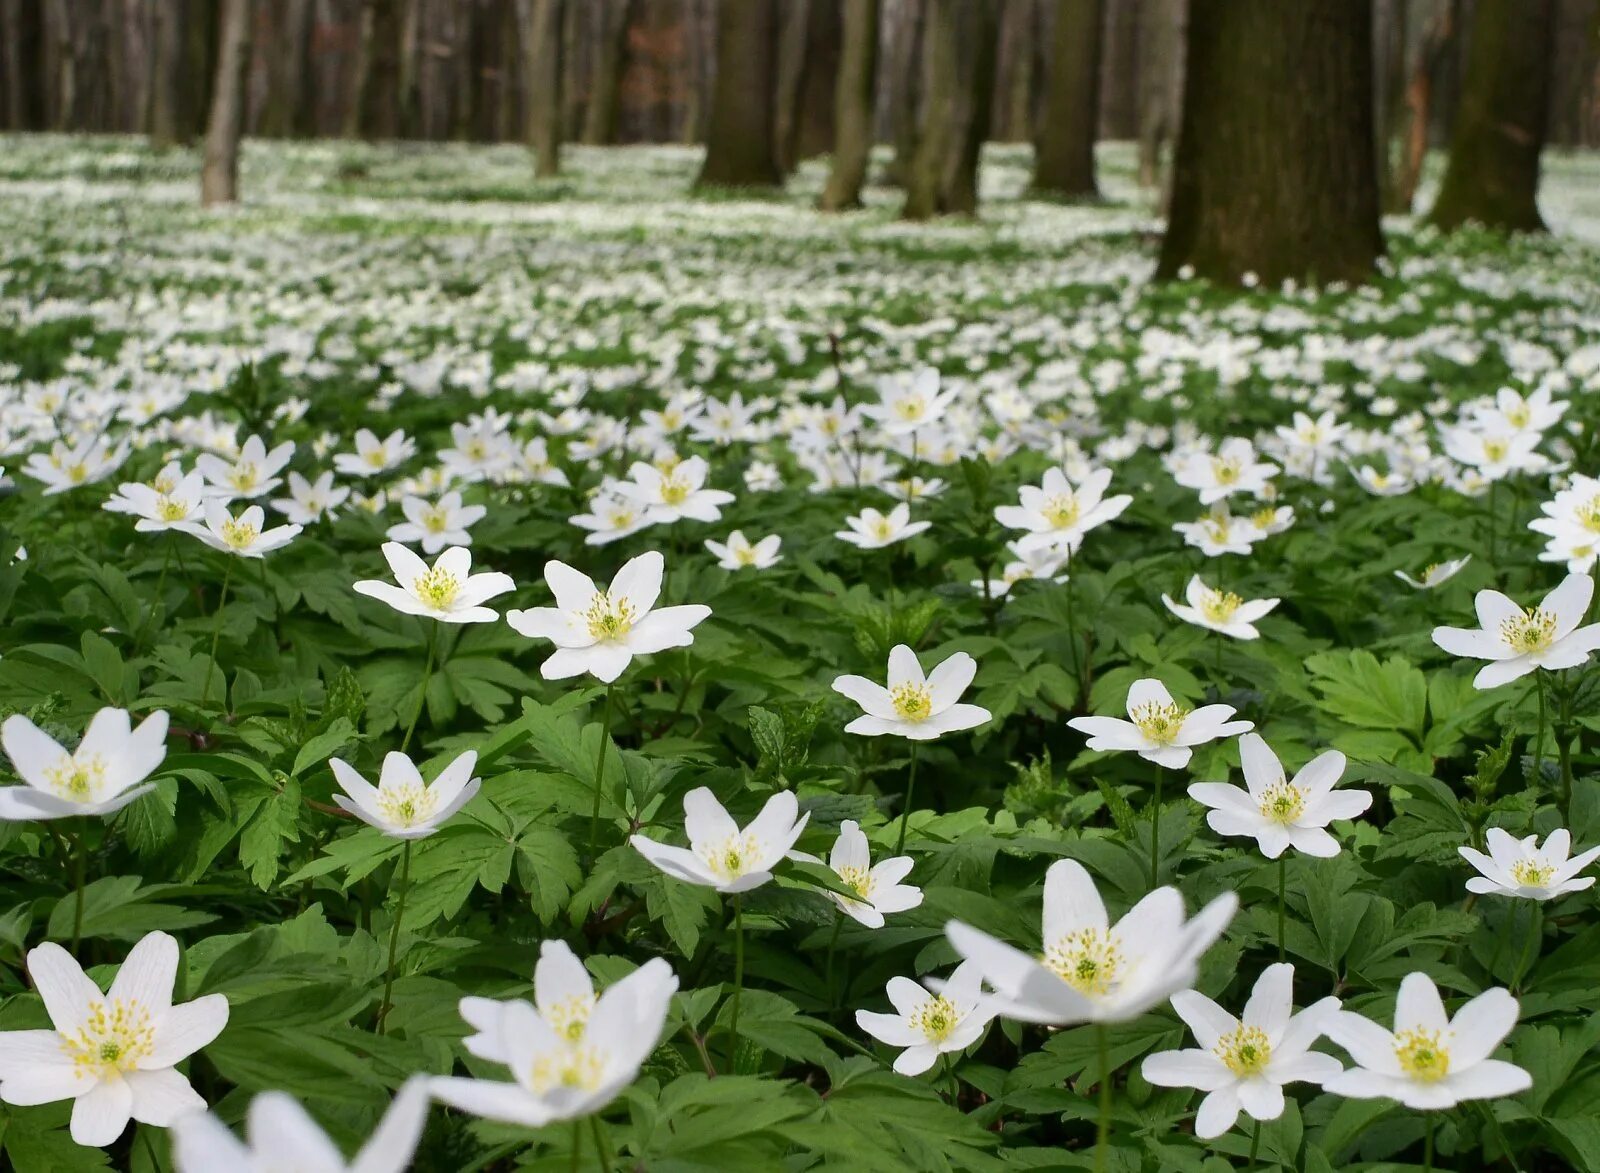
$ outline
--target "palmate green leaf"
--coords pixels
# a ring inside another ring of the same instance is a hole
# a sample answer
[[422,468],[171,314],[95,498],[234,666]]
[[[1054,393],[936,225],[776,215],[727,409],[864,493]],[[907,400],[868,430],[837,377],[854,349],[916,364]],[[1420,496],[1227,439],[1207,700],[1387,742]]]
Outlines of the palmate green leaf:
[[[169,897],[184,895],[183,886],[158,884],[146,886],[139,876],[110,876],[89,882],[83,889],[82,937],[135,941],[148,932],[158,930],[174,932],[209,924],[218,918],[212,913],[187,908],[167,901]],[[47,936],[56,941],[70,940],[76,913],[76,897],[70,891],[52,907],[46,930]]]
[[493,895],[499,893],[509,879],[519,850],[515,841],[475,823],[457,821],[415,845],[411,874],[411,887],[407,897],[405,922],[412,931],[419,931],[441,918],[454,918],[476,886]]
[[1368,651],[1356,650],[1348,652],[1328,652],[1307,657],[1305,664],[1329,714],[1343,722],[1367,729],[1388,729],[1407,733],[1420,743],[1427,720],[1427,677],[1403,657],[1393,656],[1381,662]]
[[299,825],[303,810],[299,781],[293,777],[282,776],[281,784],[255,802],[239,838],[239,860],[248,872],[253,883],[264,891],[272,888],[281,870],[281,858],[288,844],[298,842],[300,837]]

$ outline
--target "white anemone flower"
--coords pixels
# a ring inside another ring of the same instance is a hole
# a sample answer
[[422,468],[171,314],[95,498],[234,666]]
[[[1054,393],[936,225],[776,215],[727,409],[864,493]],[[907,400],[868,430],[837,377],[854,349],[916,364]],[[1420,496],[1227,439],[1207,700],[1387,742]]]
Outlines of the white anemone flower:
[[1357,1013],[1343,1010],[1329,1016],[1324,1028],[1327,1035],[1348,1051],[1357,1064],[1325,1083],[1324,1091],[1356,1099],[1389,1098],[1415,1110],[1443,1110],[1465,1101],[1518,1094],[1532,1086],[1530,1073],[1510,1062],[1489,1058],[1516,1025],[1519,1009],[1516,999],[1504,988],[1492,988],[1463,1004],[1453,1017],[1447,1013],[1434,982],[1425,973],[1412,972],[1402,980],[1396,1000],[1393,1032]]
[[1052,864],[1045,875],[1042,956],[1030,955],[958,920],[947,923],[946,935],[959,955],[978,964],[986,982],[997,992],[992,997],[997,1015],[1019,1021],[1055,1025],[1086,1022],[1109,1023],[1134,1019],[1195,982],[1199,959],[1223,932],[1239,906],[1235,893],[1224,893],[1186,920],[1181,892],[1170,886],[1155,889],[1138,902],[1113,926],[1089,872],[1075,860],[1064,859]]
[[1232,495],[1264,496],[1271,478],[1280,470],[1273,463],[1257,461],[1254,445],[1247,439],[1235,437],[1222,441],[1216,452],[1195,452],[1183,460],[1173,472],[1178,485],[1197,490],[1201,504],[1209,506]]
[[347,477],[370,477],[383,474],[401,465],[416,452],[415,442],[406,436],[403,430],[397,429],[380,441],[374,432],[362,427],[354,436],[355,453],[337,453],[333,458],[336,470]]
[[1188,765],[1195,746],[1245,733],[1253,728],[1253,722],[1232,720],[1236,710],[1229,705],[1216,704],[1188,710],[1177,704],[1161,681],[1149,677],[1133,682],[1126,697],[1128,720],[1097,716],[1071,718],[1067,726],[1089,736],[1088,749],[1099,751],[1135,751],[1144,759],[1168,769],[1180,769]]
[[967,652],[954,653],[925,676],[917,656],[909,646],[901,644],[890,650],[886,687],[859,675],[847,674],[834,679],[833,689],[860,705],[866,713],[847,724],[845,732],[868,736],[893,735],[919,741],[982,725],[992,719],[990,711],[977,705],[958,703],[976,674],[976,662]]
[[1502,828],[1494,827],[1486,832],[1487,855],[1468,846],[1460,846],[1457,852],[1481,874],[1467,879],[1466,888],[1476,894],[1493,894],[1542,901],[1593,887],[1595,877],[1579,877],[1578,873],[1600,857],[1600,846],[1570,857],[1571,833],[1563,827],[1553,831],[1540,847],[1537,834],[1517,840]]
[[643,509],[652,524],[668,524],[684,519],[706,522],[720,520],[722,506],[734,501],[733,493],[704,487],[710,471],[704,458],[696,456],[680,462],[667,471],[645,462],[634,463],[629,471],[630,480],[614,485],[615,493]]
[[1368,791],[1335,788],[1346,766],[1346,756],[1335,749],[1321,753],[1289,780],[1277,756],[1257,733],[1248,733],[1240,738],[1240,757],[1246,784],[1243,788],[1224,783],[1194,783],[1187,789],[1190,796],[1208,808],[1207,824],[1220,835],[1255,838],[1265,858],[1276,859],[1289,847],[1308,855],[1323,858],[1336,856],[1341,848],[1326,828],[1331,821],[1356,818],[1370,807],[1373,797]]
[[1280,600],[1276,598],[1246,601],[1237,594],[1210,587],[1196,574],[1191,579],[1186,590],[1186,604],[1179,604],[1165,594],[1161,596],[1164,604],[1172,613],[1187,622],[1237,639],[1252,640],[1259,638],[1259,630],[1253,625],[1277,606]]
[[854,895],[848,896],[831,891],[823,893],[839,910],[864,926],[876,929],[884,926],[886,914],[894,914],[920,906],[924,897],[920,888],[902,882],[915,865],[911,856],[895,856],[872,865],[868,839],[855,820],[843,820],[826,865]]
[[846,517],[845,522],[849,529],[835,532],[834,536],[861,549],[876,549],[886,547],[924,532],[932,525],[930,521],[910,521],[910,505],[902,502],[885,514],[871,507],[864,508],[859,515]]
[[810,817],[798,814],[798,801],[792,792],[782,791],[771,796],[755,819],[741,829],[708,787],[698,787],[684,796],[685,827],[689,848],[669,846],[635,833],[629,842],[650,862],[668,875],[688,883],[713,888],[725,894],[740,893],[757,887],[772,879],[771,869],[788,856]]
[[225,995],[211,994],[177,1006],[172,1003],[180,952],[175,938],[159,931],[146,934],[131,950],[105,994],[65,949],[48,942],[28,951],[26,967],[52,1021],[52,1028],[0,1032],[0,1101],[25,1107],[73,1099],[70,1134],[79,1145],[101,1148],[117,1140],[131,1120],[166,1128],[184,1115],[207,1107],[175,1065],[213,1041],[227,1024],[230,1009]]
[[740,530],[733,530],[725,544],[707,539],[704,544],[708,551],[715,556],[719,567],[728,570],[737,570],[747,568],[768,569],[781,559],[780,549],[782,540],[779,535],[769,535],[754,543],[750,542]]
[[119,468],[130,450],[124,445],[114,448],[102,437],[70,445],[56,442],[47,453],[34,453],[25,461],[23,473],[45,484],[44,495],[55,495],[106,479]]
[[383,602],[399,612],[456,624],[490,622],[498,618],[497,612],[483,605],[486,601],[515,588],[509,575],[499,572],[471,573],[471,551],[461,547],[451,547],[440,554],[431,567],[407,547],[390,541],[382,546],[382,552],[394,575],[395,584],[378,580],[361,580],[352,585],[356,592]]
[[292,457],[296,447],[295,442],[286,442],[268,451],[260,436],[250,436],[231,461],[208,452],[196,457],[196,466],[218,496],[250,499],[264,496],[281,483],[278,473],[282,471]]
[[154,783],[141,785],[165,758],[168,714],[157,710],[133,729],[128,711],[105,707],[93,717],[79,745],[71,753],[22,714],[12,714],[0,727],[0,741],[24,785],[0,788],[0,821],[17,821],[115,813],[154,788]]
[[1480,629],[1436,627],[1432,634],[1434,644],[1454,655],[1492,661],[1479,670],[1474,679],[1475,688],[1488,689],[1513,681],[1539,668],[1551,671],[1575,667],[1585,663],[1596,648],[1600,648],[1600,624],[1582,625],[1595,587],[1592,577],[1571,574],[1536,607],[1523,609],[1507,596],[1490,588],[1478,592],[1474,601]]
[[434,504],[418,496],[403,496],[400,509],[407,520],[390,528],[385,536],[391,541],[408,544],[419,542],[424,553],[431,556],[448,546],[471,546],[469,528],[486,515],[488,509],[482,505],[464,505],[462,495],[458,490],[444,493]]
[[203,520],[206,495],[203,476],[196,470],[184,475],[176,462],[165,466],[150,484],[124,483],[103,507],[108,511],[128,514],[136,517],[135,528],[138,532],[158,532],[184,528],[186,523],[195,523]]
[[994,516],[1001,526],[1025,532],[1015,545],[1019,556],[1041,548],[1060,547],[1075,550],[1089,531],[1116,518],[1132,503],[1132,497],[1127,495],[1104,497],[1113,475],[1109,469],[1091,470],[1075,487],[1060,468],[1051,468],[1045,472],[1041,486],[1025,485],[1019,489],[1020,505],[995,507]]
[[942,418],[955,397],[955,390],[940,391],[940,374],[934,367],[922,367],[911,373],[881,378],[877,385],[879,403],[862,406],[862,415],[873,420],[889,435],[908,434],[936,422]]
[[481,780],[473,776],[477,758],[476,751],[466,751],[450,762],[430,784],[425,782],[415,763],[405,754],[392,750],[383,759],[378,786],[372,786],[353,768],[340,759],[331,759],[329,765],[343,793],[333,795],[334,804],[390,837],[415,840],[432,834],[477,794]]
[[857,1010],[856,1023],[867,1034],[889,1046],[904,1048],[893,1063],[893,1070],[904,1076],[917,1076],[929,1070],[942,1054],[959,1053],[978,1041],[994,1014],[981,992],[982,975],[977,965],[969,961],[961,963],[935,993],[909,978],[896,976],[887,982],[886,993],[895,1013],[885,1013]]
[[177,527],[197,538],[209,547],[225,553],[245,558],[262,558],[265,554],[288,544],[302,532],[303,527],[297,523],[265,529],[265,511],[258,505],[249,506],[235,516],[218,498],[210,498],[204,505],[203,524],[195,522],[182,523]]
[[348,488],[334,486],[334,474],[330,471],[324,471],[315,482],[309,482],[297,472],[288,473],[289,498],[274,499],[271,504],[294,524],[304,526],[325,518],[332,519],[351,494]]
[[1432,589],[1443,584],[1452,578],[1470,562],[1471,554],[1461,558],[1427,565],[1418,579],[1403,571],[1395,570],[1395,576],[1415,589],[1422,590]]
[[401,1173],[410,1168],[425,1125],[430,1103],[427,1077],[414,1076],[403,1085],[373,1133],[348,1164],[339,1150],[294,1097],[278,1091],[263,1092],[252,1098],[247,1112],[245,1140],[239,1140],[214,1114],[194,1111],[173,1122],[173,1155],[177,1173],[277,1173],[288,1168],[296,1173]]
[[1285,1108],[1283,1085],[1297,1082],[1324,1083],[1344,1070],[1338,1059],[1309,1049],[1322,1036],[1327,1019],[1340,1008],[1340,999],[1328,996],[1297,1014],[1293,1011],[1293,965],[1279,962],[1263,970],[1240,1017],[1234,1017],[1214,1001],[1194,990],[1179,991],[1170,998],[1173,1009],[1190,1029],[1201,1048],[1153,1053],[1142,1061],[1141,1072],[1146,1080],[1159,1087],[1190,1087],[1205,1092],[1194,1123],[1197,1137],[1210,1140],[1232,1129],[1241,1110],[1256,1121],[1279,1119]]

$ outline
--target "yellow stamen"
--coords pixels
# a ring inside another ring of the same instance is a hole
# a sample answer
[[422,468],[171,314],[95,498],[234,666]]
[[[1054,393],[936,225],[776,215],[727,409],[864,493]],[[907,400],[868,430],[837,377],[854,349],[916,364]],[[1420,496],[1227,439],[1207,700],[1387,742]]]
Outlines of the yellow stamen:
[[1394,1043],[1396,1058],[1405,1073],[1415,1080],[1426,1083],[1434,1083],[1446,1077],[1450,1069],[1449,1049],[1442,1043],[1441,1032],[1412,1030],[1396,1033]]
[[1051,944],[1044,953],[1042,963],[1062,980],[1081,993],[1093,996],[1102,996],[1109,993],[1118,976],[1122,963],[1118,942],[1112,933],[1107,929],[1085,928],[1067,934]]
[[1258,1027],[1242,1025],[1235,1030],[1221,1037],[1212,1051],[1235,1075],[1243,1077],[1259,1075],[1265,1070],[1271,1058],[1272,1048],[1267,1035]]

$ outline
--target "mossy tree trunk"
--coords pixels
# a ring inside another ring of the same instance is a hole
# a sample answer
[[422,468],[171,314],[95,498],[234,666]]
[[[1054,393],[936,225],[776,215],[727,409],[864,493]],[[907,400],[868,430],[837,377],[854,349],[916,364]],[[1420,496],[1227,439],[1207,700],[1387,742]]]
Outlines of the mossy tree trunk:
[[587,145],[608,145],[615,141],[620,103],[620,88],[625,65],[629,33],[635,18],[634,0],[599,0],[603,5],[603,22],[594,71],[591,79],[589,100],[584,117],[582,140]]
[[879,0],[846,0],[843,14],[842,53],[835,90],[835,146],[830,174],[819,205],[825,211],[835,211],[859,206],[874,137],[874,116],[880,13]]
[[237,199],[239,154],[244,114],[246,72],[249,57],[252,13],[251,0],[223,0],[216,78],[205,138],[201,188],[202,206],[233,202]]
[[902,218],[916,221],[940,215],[968,215],[976,213],[978,169],[982,146],[990,127],[998,42],[999,6],[987,0],[929,0],[924,31],[925,63],[923,121],[907,178]]
[[696,186],[725,187],[778,187],[783,180],[776,153],[774,107],[774,71],[777,53],[778,13],[774,0],[718,0],[716,36],[716,73],[706,155]]
[[1382,251],[1375,138],[1371,4],[1343,0],[1194,0],[1189,17],[1185,96],[1175,163],[1170,217],[1158,264],[1158,278],[1172,278],[1189,266],[1197,276],[1236,284],[1252,273],[1262,281],[1362,281],[1369,277]]
[[1092,199],[1098,196],[1094,165],[1094,150],[1098,124],[1104,10],[1102,0],[1060,0],[1055,6],[1052,46],[1047,72],[1043,113],[1036,135],[1036,163],[1032,186],[1034,193],[1065,199]]
[[529,88],[528,141],[535,158],[535,173],[537,178],[550,178],[559,175],[563,114],[562,96],[564,0],[533,0],[530,11],[527,45],[526,75]]
[[1471,221],[1505,231],[1542,231],[1545,226],[1536,203],[1541,153],[1546,136],[1555,0],[1477,0],[1470,28],[1467,64],[1446,173],[1429,220],[1447,231]]

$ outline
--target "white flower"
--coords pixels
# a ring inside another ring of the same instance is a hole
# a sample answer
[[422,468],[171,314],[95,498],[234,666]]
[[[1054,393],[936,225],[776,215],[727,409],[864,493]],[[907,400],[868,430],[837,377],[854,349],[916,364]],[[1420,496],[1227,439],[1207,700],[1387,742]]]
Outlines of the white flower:
[[678,463],[668,472],[643,462],[633,464],[629,472],[631,480],[617,483],[615,493],[643,509],[652,524],[671,523],[684,518],[706,522],[720,520],[722,506],[735,500],[733,494],[704,487],[710,469],[703,457],[696,456]]
[[1393,1033],[1359,1014],[1342,1010],[1328,1017],[1324,1033],[1347,1050],[1358,1065],[1327,1081],[1323,1090],[1350,1098],[1391,1098],[1417,1111],[1447,1109],[1462,1101],[1513,1095],[1532,1087],[1530,1074],[1512,1063],[1489,1058],[1517,1023],[1518,1003],[1505,988],[1489,989],[1463,1005],[1453,1018],[1448,1016],[1433,981],[1425,973],[1412,972],[1402,980],[1396,1001]]
[[670,876],[692,884],[711,887],[722,893],[738,893],[758,887],[771,879],[771,868],[787,856],[810,817],[798,814],[798,802],[793,793],[784,790],[771,796],[755,819],[741,830],[709,788],[699,787],[684,797],[685,829],[690,845],[688,849],[665,845],[635,833],[629,841],[650,862]]
[[210,498],[204,504],[204,525],[190,521],[176,527],[197,538],[213,549],[246,558],[258,558],[289,543],[302,532],[303,526],[294,524],[265,529],[265,511],[259,506],[249,506],[235,516],[217,498]]
[[523,636],[550,640],[558,648],[540,667],[546,680],[566,679],[586,672],[610,684],[627,668],[633,657],[692,644],[692,629],[712,613],[708,606],[693,604],[654,609],[659,597],[664,573],[664,557],[652,550],[623,564],[604,592],[589,577],[559,561],[546,562],[545,579],[555,597],[556,607],[508,611],[507,622]]
[[1241,1109],[1254,1120],[1276,1120],[1286,1108],[1282,1085],[1297,1082],[1324,1083],[1344,1070],[1336,1058],[1309,1050],[1323,1032],[1325,1021],[1340,1008],[1339,998],[1327,997],[1297,1014],[1293,1012],[1293,965],[1279,962],[1262,971],[1240,1018],[1236,1018],[1211,999],[1191,989],[1172,995],[1171,1006],[1190,1029],[1201,1048],[1156,1053],[1146,1057],[1140,1069],[1146,1080],[1159,1087],[1191,1087],[1206,1093],[1195,1119],[1195,1135],[1206,1140],[1231,1130]]
[[940,392],[940,373],[932,367],[923,367],[908,375],[889,376],[879,380],[877,387],[879,403],[862,406],[862,414],[876,421],[883,430],[890,435],[907,434],[940,420],[955,397],[954,390]]
[[250,436],[231,462],[211,453],[202,454],[196,458],[196,466],[219,496],[250,499],[264,496],[282,482],[277,475],[292,457],[296,446],[293,442],[286,442],[268,452],[260,436]]
[[1215,453],[1195,452],[1182,461],[1173,473],[1178,485],[1198,490],[1201,505],[1210,505],[1232,495],[1262,496],[1272,476],[1279,471],[1275,464],[1257,461],[1253,444],[1247,439],[1236,437],[1223,440]]
[[[556,939],[542,942],[534,973],[534,1009],[555,1034],[573,1044],[581,1043],[602,997],[609,1003],[636,1000],[647,1020],[656,1017],[655,1001],[669,1002],[677,984],[667,961],[656,957],[608,987],[598,999],[587,969],[567,944]],[[464,1038],[461,1045],[471,1054],[487,1061],[509,1064],[512,1056],[503,1049],[507,1039],[496,1029],[502,1012],[518,1001],[469,996],[459,1000],[460,1016],[477,1032]]]
[[916,1076],[930,1069],[941,1054],[961,1052],[978,1040],[994,1014],[981,993],[982,973],[972,961],[961,963],[935,994],[911,979],[897,976],[889,980],[885,991],[896,1012],[891,1014],[858,1010],[855,1021],[863,1031],[889,1046],[905,1048],[894,1061],[893,1069],[903,1076]]
[[332,519],[351,494],[347,487],[334,488],[333,472],[324,471],[313,484],[297,473],[292,471],[288,475],[290,498],[276,499],[271,504],[294,524],[302,526],[311,524],[325,517]]
[[1177,704],[1161,681],[1148,678],[1135,681],[1129,688],[1126,704],[1129,720],[1095,716],[1069,719],[1068,726],[1089,736],[1088,749],[1100,751],[1135,751],[1143,758],[1165,768],[1179,769],[1188,765],[1195,746],[1250,731],[1252,722],[1231,720],[1236,710],[1230,706],[1215,704],[1188,711]]
[[1477,593],[1474,602],[1481,629],[1436,627],[1431,635],[1436,646],[1454,655],[1491,660],[1474,677],[1475,688],[1486,689],[1505,684],[1539,668],[1550,670],[1573,668],[1587,661],[1591,652],[1600,647],[1600,623],[1581,627],[1595,586],[1592,579],[1584,575],[1569,575],[1535,608],[1524,609],[1500,592],[1488,588]]
[[1454,576],[1470,562],[1472,555],[1467,555],[1462,558],[1429,565],[1423,571],[1420,579],[1415,578],[1403,571],[1395,571],[1396,577],[1415,589],[1431,589],[1444,583]]
[[357,431],[354,439],[356,451],[352,453],[341,453],[334,455],[333,459],[336,470],[345,476],[366,477],[379,475],[400,466],[416,452],[415,442],[407,437],[403,431],[398,428],[381,441],[371,430],[363,428]]
[[1224,783],[1194,783],[1187,789],[1190,796],[1208,808],[1207,823],[1220,835],[1254,837],[1267,859],[1277,859],[1289,846],[1304,854],[1325,858],[1339,854],[1339,844],[1325,828],[1331,821],[1356,818],[1370,807],[1373,795],[1366,791],[1335,788],[1346,766],[1345,754],[1332,750],[1322,753],[1307,764],[1289,781],[1278,758],[1259,734],[1247,733],[1239,741],[1245,789]]
[[417,496],[404,496],[401,501],[401,511],[408,520],[390,528],[385,536],[391,541],[402,543],[420,543],[425,554],[434,555],[447,546],[471,546],[471,538],[467,528],[486,516],[487,508],[482,505],[464,506],[461,492],[446,492],[434,505]]
[[104,438],[83,441],[72,445],[55,442],[48,454],[34,453],[28,457],[22,472],[46,485],[43,495],[56,495],[84,485],[99,482],[114,473],[129,454],[126,445],[113,449]]
[[930,740],[947,733],[976,727],[991,720],[991,712],[977,705],[957,703],[976,675],[976,663],[968,653],[956,652],[925,676],[917,656],[909,646],[901,644],[891,650],[888,661],[887,688],[859,675],[847,674],[834,679],[833,690],[858,703],[866,712],[846,726],[845,732],[871,736],[890,734],[914,740]]
[[868,928],[881,928],[885,923],[885,916],[918,907],[922,903],[923,894],[920,888],[902,882],[912,869],[915,861],[907,856],[887,858],[875,865],[871,863],[869,842],[856,821],[846,820],[841,823],[839,833],[826,864],[855,895],[850,897],[831,891],[824,893],[842,912]]
[[847,517],[844,523],[851,528],[844,531],[836,531],[834,536],[861,549],[882,548],[926,531],[933,524],[928,521],[910,522],[910,505],[902,502],[886,514],[870,507],[864,508],[859,515]]
[[1571,838],[1569,830],[1560,828],[1551,833],[1541,848],[1536,834],[1517,840],[1502,828],[1494,827],[1486,832],[1487,855],[1467,846],[1458,847],[1458,853],[1482,874],[1466,880],[1467,890],[1480,894],[1496,894],[1542,901],[1590,888],[1595,882],[1594,877],[1578,877],[1578,873],[1600,856],[1600,847],[1595,847],[1570,858]]
[[133,730],[128,711],[107,707],[96,714],[77,748],[70,753],[23,715],[13,713],[0,727],[0,742],[24,786],[0,788],[0,820],[15,821],[115,813],[153,788],[153,784],[139,785],[165,760],[168,714],[155,711]]
[[558,1029],[531,1004],[520,1000],[502,1003],[493,1023],[483,1024],[476,1053],[507,1063],[514,1082],[447,1077],[430,1081],[432,1094],[443,1103],[485,1118],[531,1127],[585,1116],[605,1108],[637,1075],[640,1067],[658,1042],[678,980],[663,963],[642,966],[640,980],[618,982],[596,1000],[577,1031]]
[[574,515],[568,519],[574,525],[591,531],[585,539],[587,545],[600,546],[622,539],[651,525],[648,511],[629,500],[607,493],[598,493],[590,500],[591,513]]
[[278,1173],[284,1169],[300,1173],[401,1173],[410,1168],[430,1107],[427,1077],[414,1076],[404,1084],[369,1139],[348,1165],[327,1135],[292,1096],[272,1090],[253,1097],[248,1109],[245,1141],[241,1142],[218,1118],[207,1112],[193,1112],[173,1122],[173,1154],[177,1173]]
[[1147,894],[1113,927],[1089,873],[1076,860],[1062,859],[1051,865],[1045,876],[1042,957],[1035,958],[959,920],[946,925],[946,936],[960,955],[977,963],[986,982],[998,992],[993,997],[996,1014],[1021,1021],[1058,1025],[1082,1022],[1121,1022],[1137,1017],[1195,981],[1199,959],[1223,932],[1238,907],[1238,897],[1230,891],[1209,902],[1194,918],[1185,920],[1182,894],[1174,887],[1161,887]]
[[718,558],[717,565],[723,569],[736,570],[745,568],[764,569],[769,568],[781,559],[779,552],[782,538],[778,535],[770,535],[752,544],[739,529],[730,534],[726,544],[707,539],[704,543],[707,549]]
[[1390,497],[1403,495],[1411,491],[1414,486],[1410,479],[1397,473],[1381,472],[1369,465],[1364,465],[1354,471],[1355,478],[1360,485],[1374,496]]
[[105,995],[66,950],[50,942],[37,946],[27,956],[27,968],[54,1028],[0,1032],[0,1100],[19,1107],[73,1099],[70,1132],[77,1144],[94,1147],[108,1146],[120,1136],[130,1119],[165,1128],[187,1113],[204,1110],[206,1105],[174,1065],[213,1041],[229,1021],[227,997],[217,993],[175,1006],[172,999],[180,955],[176,940],[165,932],[151,932],[134,945]]
[[185,523],[199,522],[203,519],[205,498],[204,479],[197,470],[184,475],[176,463],[167,464],[150,484],[124,483],[104,505],[105,510],[137,516],[135,528],[138,532],[157,532],[186,528]]
[[472,775],[478,757],[475,751],[465,751],[442,770],[431,785],[425,782],[411,758],[398,751],[385,755],[376,789],[340,758],[329,761],[332,772],[344,793],[332,796],[336,805],[387,835],[402,839],[418,839],[432,834],[477,794],[481,781]]
[[970,584],[974,590],[983,593],[986,586],[989,596],[996,599],[1005,597],[1018,582],[1036,579],[1060,583],[1067,582],[1069,575],[1059,572],[1068,561],[1069,553],[1064,547],[1045,545],[1025,553],[1015,541],[1006,546],[1019,559],[1003,565],[1000,579],[989,579],[987,585],[983,579],[972,580]]
[[1074,551],[1089,531],[1118,517],[1132,501],[1132,496],[1122,495],[1106,498],[1104,494],[1113,474],[1107,469],[1090,471],[1075,488],[1060,468],[1046,470],[1041,486],[1025,485],[1019,489],[1020,505],[995,507],[994,516],[1003,527],[1026,531],[1014,546],[1019,557],[1050,546]]
[[1535,450],[1542,437],[1537,432],[1514,432],[1502,424],[1488,429],[1468,425],[1441,429],[1441,439],[1446,452],[1452,459],[1469,468],[1488,481],[1496,481],[1517,473],[1538,471],[1548,465],[1550,461]]
[[1274,609],[1280,600],[1276,598],[1247,601],[1236,594],[1208,587],[1198,575],[1191,578],[1186,590],[1186,605],[1180,605],[1164,593],[1161,600],[1171,612],[1187,622],[1239,639],[1252,640],[1260,637],[1254,623]]
[[380,600],[399,612],[432,618],[449,624],[492,622],[498,617],[497,612],[481,604],[515,587],[510,576],[499,572],[471,573],[471,554],[466,548],[452,547],[440,554],[431,567],[405,546],[390,542],[381,547],[398,585],[378,580],[361,580],[352,585],[355,592]]
[[1198,548],[1205,557],[1217,557],[1225,554],[1248,555],[1254,543],[1267,535],[1248,518],[1233,516],[1224,504],[1219,504],[1193,523],[1173,523],[1172,530],[1183,536],[1186,545]]

